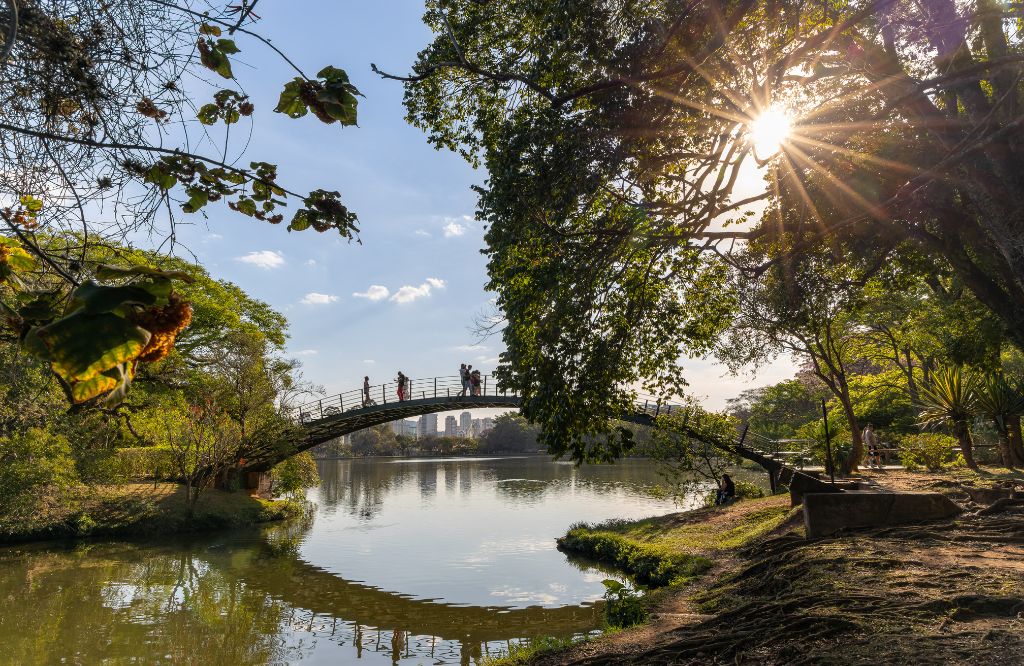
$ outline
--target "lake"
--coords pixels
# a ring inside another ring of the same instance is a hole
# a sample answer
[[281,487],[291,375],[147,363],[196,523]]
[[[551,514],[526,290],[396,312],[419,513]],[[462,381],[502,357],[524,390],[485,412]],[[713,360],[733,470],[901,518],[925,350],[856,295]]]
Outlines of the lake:
[[317,508],[309,519],[270,527],[156,541],[85,541],[73,545],[37,544],[0,549],[0,663],[391,664],[475,664],[485,655],[505,652],[509,642],[539,636],[581,636],[601,627],[604,571],[557,551],[554,542],[573,522],[642,517],[681,510],[658,492],[659,478],[652,462],[631,459],[610,465],[576,467],[544,457],[499,458],[331,460],[318,462],[323,483],[307,495]]

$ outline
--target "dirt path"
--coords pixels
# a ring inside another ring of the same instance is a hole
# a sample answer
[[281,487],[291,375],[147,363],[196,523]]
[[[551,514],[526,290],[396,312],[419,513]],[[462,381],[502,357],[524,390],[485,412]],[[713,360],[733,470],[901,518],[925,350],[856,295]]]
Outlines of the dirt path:
[[957,519],[938,523],[861,531],[832,538],[807,540],[792,521],[778,534],[720,560],[699,586],[670,591],[661,600],[652,623],[536,660],[536,664],[756,664],[761,665],[830,664],[983,664],[993,666],[1024,664],[1024,507],[1014,507],[989,515],[980,514],[963,487],[963,480],[950,480],[950,476],[889,472],[865,473],[865,479],[895,490],[944,489],[964,503],[967,512]]

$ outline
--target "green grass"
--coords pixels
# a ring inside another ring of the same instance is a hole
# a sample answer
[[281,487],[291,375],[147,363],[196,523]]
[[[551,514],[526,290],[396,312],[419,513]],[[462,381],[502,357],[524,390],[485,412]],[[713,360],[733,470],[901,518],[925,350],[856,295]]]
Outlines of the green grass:
[[93,536],[152,535],[233,528],[282,519],[301,514],[302,507],[291,501],[269,501],[251,497],[245,493],[208,490],[201,495],[192,520],[188,519],[184,487],[176,484],[160,483],[156,484],[129,484],[106,486],[80,486],[58,493],[41,491],[31,504],[32,510],[0,520],[0,543]]
[[617,568],[644,585],[659,587],[688,581],[709,570],[715,552],[742,547],[778,528],[794,514],[786,497],[770,497],[743,501],[725,508],[711,508],[635,521],[611,521],[596,525],[579,524],[572,526],[566,535],[559,540],[559,545],[566,550]]

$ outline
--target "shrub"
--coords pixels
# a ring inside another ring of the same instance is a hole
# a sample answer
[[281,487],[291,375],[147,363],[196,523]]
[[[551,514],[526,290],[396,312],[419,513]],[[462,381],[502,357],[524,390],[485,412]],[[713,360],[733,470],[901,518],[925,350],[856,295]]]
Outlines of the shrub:
[[739,499],[755,499],[765,497],[766,493],[764,489],[753,483],[740,480],[735,480],[736,497]]
[[170,479],[176,475],[172,450],[166,446],[148,446],[119,448],[90,451],[79,460],[78,465],[79,472],[83,480],[89,483],[112,484],[135,480],[158,479]]
[[36,490],[46,488],[56,491],[61,491],[77,483],[78,479],[69,441],[64,437],[42,429],[34,428],[22,432],[0,437],[0,515],[15,516],[32,509]]
[[2,473],[6,475],[4,488],[19,488],[40,485],[68,486],[77,480],[70,445],[66,438],[38,428],[33,428],[22,432],[0,437],[0,461],[3,461]]
[[583,525],[573,525],[565,536],[558,540],[558,547],[597,561],[611,565],[623,571],[642,584],[657,587],[683,582],[701,574],[711,567],[711,561],[703,557],[681,553],[674,553],[662,548],[640,544],[619,535],[606,532],[594,531]]
[[601,582],[606,589],[604,596],[606,603],[606,620],[610,627],[627,628],[644,622],[648,614],[642,595],[635,590],[614,579],[606,579]]
[[306,488],[315,487],[321,482],[315,460],[309,452],[303,452],[289,458],[275,466],[272,471],[272,486],[275,493],[292,496],[299,496]]
[[899,444],[899,454],[901,462],[908,469],[916,469],[923,466],[930,471],[939,471],[945,462],[951,458],[953,449],[957,444],[957,440],[950,436],[934,433],[923,433],[906,436]]

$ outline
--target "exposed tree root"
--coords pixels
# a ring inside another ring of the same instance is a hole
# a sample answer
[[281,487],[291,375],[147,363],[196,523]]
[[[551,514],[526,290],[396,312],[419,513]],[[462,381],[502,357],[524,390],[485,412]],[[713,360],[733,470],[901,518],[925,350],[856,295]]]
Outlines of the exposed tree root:
[[742,567],[701,594],[697,600],[700,611],[715,614],[708,620],[666,631],[634,653],[563,654],[558,662],[594,666],[608,664],[878,664],[882,663],[1019,665],[1024,662],[1024,580],[1021,574],[1021,545],[1024,541],[1024,515],[1015,511],[975,514],[936,524],[885,528],[812,541],[791,534],[766,541],[741,554]]

